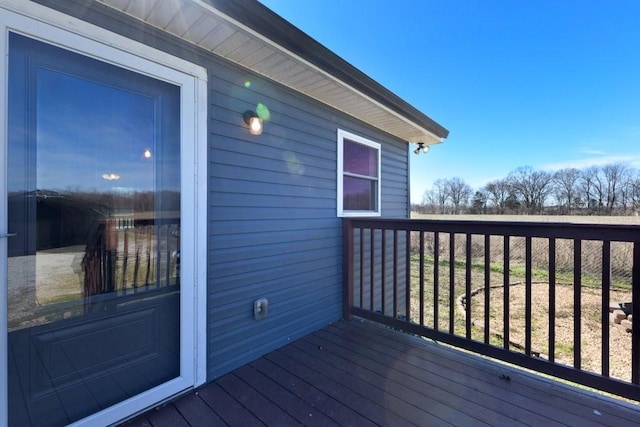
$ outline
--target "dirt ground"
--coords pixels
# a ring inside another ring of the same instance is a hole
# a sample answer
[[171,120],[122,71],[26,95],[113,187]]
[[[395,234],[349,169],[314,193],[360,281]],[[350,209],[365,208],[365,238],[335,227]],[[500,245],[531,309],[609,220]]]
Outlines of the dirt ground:
[[48,322],[51,316],[62,317],[70,315],[70,304],[66,304],[62,312],[55,303],[76,301],[81,305],[82,287],[82,274],[81,261],[84,254],[84,246],[68,247],[63,251],[39,251],[36,255],[15,257],[9,257],[8,262],[8,320],[9,330]]
[[[584,287],[581,293],[581,369],[601,374],[602,344],[601,308],[602,298],[600,289]],[[556,285],[555,348],[555,357],[557,362],[573,366],[574,334],[574,290],[572,285]],[[549,351],[548,340],[549,332],[549,283],[533,283],[532,288],[532,349],[541,353],[547,359]],[[609,354],[610,376],[628,381],[631,379],[631,334],[620,327],[609,325]],[[525,323],[525,284],[514,284],[510,287],[509,298],[510,320],[510,340],[524,345]],[[491,329],[501,334],[503,327],[503,312],[504,288],[490,289],[491,312],[490,317]],[[480,315],[484,299],[484,293],[480,292],[472,300],[472,317],[481,323],[483,319]],[[631,301],[631,291],[611,290],[610,295],[610,302],[624,302]]]

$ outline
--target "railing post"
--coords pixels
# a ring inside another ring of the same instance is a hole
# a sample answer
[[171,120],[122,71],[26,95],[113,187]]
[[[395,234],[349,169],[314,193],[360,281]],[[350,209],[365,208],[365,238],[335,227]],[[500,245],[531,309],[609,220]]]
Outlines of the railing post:
[[[387,275],[386,262],[387,247],[386,242],[386,237],[387,233],[385,227],[380,230],[381,239],[380,260],[380,306],[380,312],[383,316],[387,313],[386,306],[387,302],[386,293],[386,279]],[[375,272],[372,267],[371,273],[372,272],[371,280],[372,286],[372,294],[375,288],[374,284],[375,282]],[[372,252],[371,257],[372,261],[374,258],[374,252]]]
[[510,309],[509,305],[510,301],[510,235],[504,235],[503,240],[503,347],[506,351],[510,349]]
[[344,218],[342,223],[343,239],[343,320],[352,320],[351,309],[353,305],[353,281],[354,275],[353,271],[354,259],[354,249],[353,234],[354,230],[352,222],[348,219]]
[[410,322],[411,316],[411,231],[406,229],[405,255],[406,259],[405,272],[405,319]]
[[468,233],[466,234],[465,259],[465,305],[465,335],[467,339],[471,339],[472,335],[472,322],[471,313],[472,315],[471,306],[471,285],[472,277],[471,273],[472,265],[472,234]]
[[398,230],[393,229],[393,291],[392,295],[393,297],[392,308],[393,312],[392,317],[394,318],[398,318],[398,250],[399,252],[398,243]]
[[489,345],[490,341],[490,306],[491,278],[491,237],[489,234],[485,234],[484,239],[484,313],[484,343]]
[[573,327],[574,343],[573,347],[574,351],[574,363],[573,365],[575,369],[581,369],[581,326],[582,324],[581,319],[582,297],[581,299],[582,287],[582,239],[574,239],[574,310]]
[[525,353],[527,356],[531,356],[532,348],[532,261],[532,238],[528,235],[525,239]]
[[440,235],[438,231],[434,231],[434,236],[433,269],[433,329],[437,331],[439,328],[439,261],[440,263],[439,254],[439,239]]
[[[360,229],[359,238],[359,245],[360,249],[359,254],[359,263],[360,267],[359,280],[359,307],[362,308],[364,307],[364,296],[365,294],[364,289],[365,267],[365,259],[364,252],[365,242],[363,229]],[[352,265],[352,269],[356,267]],[[355,287],[355,283],[351,286]],[[353,242],[355,243],[355,239]],[[353,233],[353,227],[352,230]]]
[[[548,247],[549,271],[549,299],[548,336],[548,358],[551,363],[555,363],[555,329],[556,307],[556,238],[550,238]],[[607,322],[609,316],[607,311]]]
[[[421,230],[419,234],[420,241],[419,268],[419,297],[420,301],[419,308],[419,313],[420,319],[419,324],[424,326],[424,319],[425,311],[424,313],[425,297],[424,280],[425,254],[424,235],[424,231]],[[409,275],[410,277],[410,270]]]
[[455,233],[450,231],[449,236],[450,240],[449,241],[449,332],[452,336],[455,332],[454,328],[455,316]]
[[640,385],[640,315],[640,242],[636,240],[633,244],[633,256],[632,279],[632,310],[633,314],[632,325],[632,377],[631,379],[633,384]]
[[610,304],[611,272],[611,245],[609,241],[603,241],[602,252],[602,268],[601,315],[602,334],[601,341],[601,374],[608,377],[610,374],[610,335],[609,331],[610,325],[610,319],[609,308]]

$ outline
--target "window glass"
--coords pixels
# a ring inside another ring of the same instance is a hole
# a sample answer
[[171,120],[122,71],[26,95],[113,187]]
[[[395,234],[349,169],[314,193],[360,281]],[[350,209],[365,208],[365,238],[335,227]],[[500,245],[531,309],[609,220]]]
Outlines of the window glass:
[[378,172],[377,168],[378,166],[378,150],[372,147],[370,147],[345,139],[344,142],[344,171],[347,172],[377,178]]
[[343,195],[343,204],[344,210],[365,211],[375,210],[375,183],[374,181],[345,176],[344,180]]

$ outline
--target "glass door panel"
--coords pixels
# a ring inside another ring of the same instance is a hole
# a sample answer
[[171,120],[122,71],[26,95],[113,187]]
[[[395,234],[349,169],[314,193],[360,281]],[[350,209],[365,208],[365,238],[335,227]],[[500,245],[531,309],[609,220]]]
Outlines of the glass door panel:
[[8,229],[18,234],[8,240],[8,320],[9,422],[11,426],[60,425],[71,423],[180,376],[179,316],[180,290],[180,88],[118,67],[15,34],[9,35]]

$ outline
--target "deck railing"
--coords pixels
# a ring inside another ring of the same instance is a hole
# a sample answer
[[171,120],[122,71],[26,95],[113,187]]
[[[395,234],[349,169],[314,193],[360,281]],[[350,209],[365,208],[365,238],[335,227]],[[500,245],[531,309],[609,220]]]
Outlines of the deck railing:
[[[151,289],[165,288],[180,284],[180,218],[146,219],[122,218],[110,218],[100,222],[86,247],[82,265],[84,273],[83,295],[86,301],[85,310],[90,310],[94,302],[91,297],[105,295],[125,295]],[[96,298],[97,304],[101,304],[101,298]]]
[[631,225],[577,224],[527,222],[359,219],[343,219],[344,277],[344,318],[357,316],[557,377],[640,401],[640,274],[640,227]]

